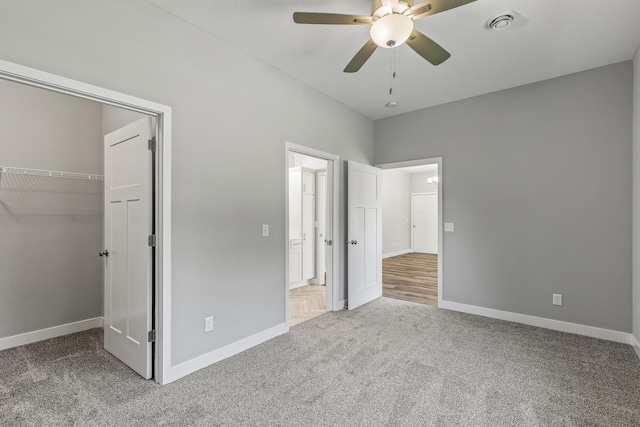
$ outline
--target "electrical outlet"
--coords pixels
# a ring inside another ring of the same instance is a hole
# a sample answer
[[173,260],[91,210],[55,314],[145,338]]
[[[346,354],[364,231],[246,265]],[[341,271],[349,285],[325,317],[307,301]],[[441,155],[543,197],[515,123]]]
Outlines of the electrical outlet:
[[553,304],[556,305],[562,305],[562,294],[553,294]]
[[213,331],[214,327],[213,318],[212,316],[210,317],[205,318],[205,332],[209,332]]
[[263,224],[262,227],[262,236],[264,237],[268,237],[269,235],[269,225],[267,224]]
[[444,223],[444,231],[447,232],[454,232],[454,223]]

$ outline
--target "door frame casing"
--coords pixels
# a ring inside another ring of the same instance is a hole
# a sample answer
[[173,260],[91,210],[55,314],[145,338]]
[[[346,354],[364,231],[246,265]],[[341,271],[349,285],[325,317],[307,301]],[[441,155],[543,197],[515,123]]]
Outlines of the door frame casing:
[[[326,236],[326,219],[327,189],[328,177],[327,170],[320,170],[316,172],[316,193],[317,197],[316,216],[316,220],[319,226],[321,221],[318,221],[318,213],[321,211],[320,206],[325,211],[324,216],[324,236],[320,236],[317,228],[316,233],[316,253],[320,254],[322,248],[327,249],[323,244]],[[320,197],[320,179],[324,175],[325,181],[322,197]],[[324,266],[324,274],[326,274],[326,252],[323,256]],[[316,268],[316,272],[320,271],[320,263],[316,262]],[[316,274],[316,275],[319,280],[319,274]],[[316,257],[316,261],[318,260],[318,254]]]
[[[345,307],[340,307],[338,302],[339,294],[339,267],[340,245],[336,244],[339,237],[339,182],[340,157],[333,154],[285,141],[284,147],[285,173],[284,185],[285,203],[285,277],[284,285],[285,317],[286,332],[289,331],[289,216],[289,153],[296,153],[319,158],[327,161],[327,193],[331,190],[331,198],[327,197],[327,202],[331,203],[331,236],[332,244],[331,257],[325,257],[325,262],[330,261],[331,272],[327,274],[327,286],[327,311],[337,311]],[[329,270],[329,262],[326,269]],[[325,230],[325,237],[328,231]]]
[[415,252],[414,247],[414,233],[415,229],[414,224],[415,224],[414,217],[414,200],[415,196],[419,196],[436,195],[439,193],[437,192],[423,192],[421,193],[411,193],[411,208],[410,217],[411,225],[410,223],[411,243],[411,252]]
[[441,307],[443,302],[444,276],[443,266],[444,252],[444,248],[443,235],[444,227],[443,204],[445,184],[443,177],[443,157],[429,158],[405,161],[381,164],[375,165],[383,170],[428,165],[437,164],[438,168],[438,176],[441,177],[438,184],[438,258],[438,307]]
[[60,76],[6,61],[0,59],[0,79],[11,81],[89,100],[145,114],[156,118],[157,133],[156,138],[156,198],[154,207],[156,218],[156,246],[155,257],[156,261],[155,288],[155,318],[156,340],[154,344],[154,381],[160,384],[165,384],[171,381],[170,369],[171,329],[171,150],[172,111],[171,107]]

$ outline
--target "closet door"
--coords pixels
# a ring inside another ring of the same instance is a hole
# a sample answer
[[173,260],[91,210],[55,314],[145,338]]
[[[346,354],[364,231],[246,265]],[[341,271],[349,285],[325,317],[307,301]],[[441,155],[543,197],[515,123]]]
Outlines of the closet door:
[[149,118],[145,118],[105,136],[104,140],[105,178],[105,250],[101,251],[105,265],[104,348],[148,380],[152,375],[152,344],[147,337],[152,328],[152,251],[148,239],[152,232],[152,153],[148,148],[148,141],[151,137],[151,122]]
[[302,173],[300,167],[296,168],[290,168],[289,173],[289,283],[298,283],[302,281],[302,189]]
[[303,194],[308,194],[312,195],[315,194],[315,172],[311,171],[304,171],[302,174],[302,190]]

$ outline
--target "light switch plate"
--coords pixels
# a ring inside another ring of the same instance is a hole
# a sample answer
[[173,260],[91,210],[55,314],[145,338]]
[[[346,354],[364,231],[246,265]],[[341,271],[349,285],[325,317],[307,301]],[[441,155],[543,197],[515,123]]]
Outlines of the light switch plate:
[[263,224],[262,227],[262,236],[264,237],[268,237],[269,235],[269,225],[267,224]]
[[553,294],[553,304],[556,305],[562,305],[562,294]]
[[447,232],[454,232],[454,223],[444,223],[444,231]]

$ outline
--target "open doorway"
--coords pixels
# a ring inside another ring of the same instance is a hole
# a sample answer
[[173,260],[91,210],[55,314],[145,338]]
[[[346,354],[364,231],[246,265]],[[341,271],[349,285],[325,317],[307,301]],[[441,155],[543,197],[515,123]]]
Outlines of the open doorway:
[[286,273],[287,322],[289,326],[294,326],[334,309],[335,286],[335,257],[337,256],[333,242],[336,227],[337,202],[334,198],[336,192],[334,184],[337,182],[335,165],[336,157],[302,147],[287,144],[287,176],[286,197],[287,203],[286,240],[287,244],[286,255],[287,275]]
[[439,203],[440,172],[438,162],[420,165],[387,169],[383,171],[382,199],[383,213],[382,217],[383,277],[383,296],[434,306],[438,306],[439,294],[438,286],[439,280],[439,232],[440,214]]
[[[106,294],[103,283],[105,264],[115,265],[119,250],[109,250],[104,244],[116,241],[104,234],[106,187],[110,189],[132,187],[130,179],[134,175],[144,176],[145,197],[125,197],[126,201],[146,206],[144,211],[128,202],[129,212],[135,210],[146,225],[133,227],[144,240],[140,247],[146,261],[143,271],[146,290],[139,293],[138,302],[147,309],[148,317],[140,329],[133,332],[128,321],[123,329],[129,341],[134,338],[145,347],[143,374],[128,361],[124,362],[145,377],[164,383],[162,326],[165,300],[162,293],[170,284],[165,275],[171,252],[163,250],[165,238],[169,239],[170,225],[166,208],[171,204],[167,185],[170,169],[163,150],[170,147],[170,108],[0,60],[0,89],[5,110],[4,142],[0,146],[0,227],[4,228],[1,252],[9,263],[2,268],[3,306],[14,308],[1,311],[0,350],[67,334],[111,325],[104,300]],[[113,143],[119,148],[110,151],[111,167],[103,167],[107,151],[103,137],[140,120],[148,131]],[[143,168],[131,156],[132,140],[140,139],[136,151],[143,154],[147,166]],[[124,295],[122,301],[132,298],[132,292],[119,284],[120,292],[112,292],[112,296]],[[118,241],[131,249],[129,234],[116,232]],[[128,147],[125,154],[119,147]]]
[[327,312],[326,271],[326,260],[324,248],[324,242],[326,234],[326,221],[327,197],[326,184],[328,161],[323,159],[290,151],[289,160],[289,306],[289,325],[293,326]]

